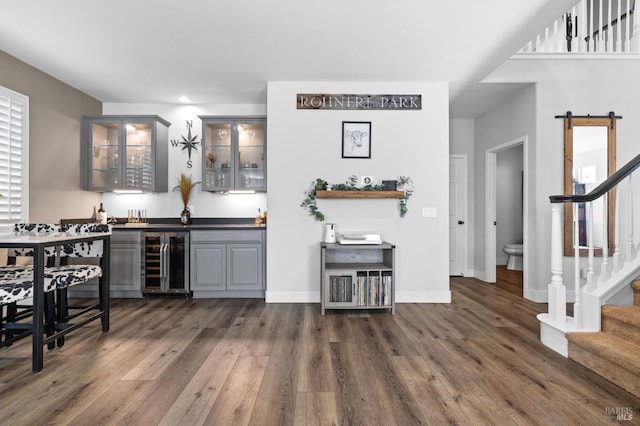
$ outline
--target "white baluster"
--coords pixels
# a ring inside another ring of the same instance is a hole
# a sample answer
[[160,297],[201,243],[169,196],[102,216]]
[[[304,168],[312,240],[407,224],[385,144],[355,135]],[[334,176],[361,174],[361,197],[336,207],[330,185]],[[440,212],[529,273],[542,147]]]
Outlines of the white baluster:
[[620,242],[621,237],[620,218],[620,194],[616,193],[615,200],[615,210],[614,214],[615,218],[614,225],[614,245],[613,264],[613,268],[616,272],[620,270],[622,266],[623,261]]
[[561,18],[554,21],[553,40],[553,44],[552,51],[554,52],[561,53],[562,51],[562,43],[564,38],[559,33],[558,29],[561,24]]
[[548,306],[550,319],[557,323],[564,324],[566,321],[566,289],[564,285],[562,276],[563,272],[562,233],[563,228],[562,223],[562,211],[563,205],[558,203],[552,204],[551,231],[551,281],[548,287]]
[[617,3],[618,12],[617,16],[616,35],[616,52],[621,52],[622,50],[622,17],[621,0],[618,0]]
[[575,5],[572,9],[571,13],[572,25],[571,52],[578,52],[579,50],[579,44],[577,39],[576,28],[575,29],[576,21],[576,11],[577,9]]
[[535,44],[535,52],[542,52],[543,49],[541,45],[541,39],[540,34],[537,34]]
[[634,52],[640,52],[640,19],[638,19],[638,16],[634,14],[633,33],[631,37],[631,51]]
[[627,259],[630,261],[635,259],[636,253],[634,242],[633,217],[633,198],[632,179],[632,175],[629,175],[628,184],[628,192],[627,196],[628,198],[627,221],[627,245],[628,255]]
[[593,230],[593,202],[586,203],[587,225],[588,254],[588,266],[586,278],[587,280],[586,289],[590,292],[595,290],[594,269],[594,253]]
[[587,12],[587,4],[586,0],[581,0],[578,6],[579,16],[577,20],[578,32],[578,52],[587,52],[587,44],[586,39],[588,27]]
[[588,32],[587,32],[589,37],[590,43],[588,46],[588,50],[591,52],[595,52],[596,50],[596,40],[594,34],[594,3],[592,0],[590,3],[590,16],[589,23]]
[[574,305],[574,319],[576,327],[581,328],[582,326],[582,322],[580,288],[580,276],[579,233],[578,207],[578,203],[573,203],[573,232],[574,254],[574,290],[575,294]]
[[631,13],[630,8],[630,0],[626,0],[626,8],[625,12],[626,14],[625,31],[624,50],[626,52],[631,52],[631,48],[630,39],[631,39],[630,28]]
[[612,19],[612,15],[611,4],[613,0],[608,0],[608,14],[607,12],[608,21],[606,33],[607,42],[606,43],[606,51],[608,52],[612,52],[613,50],[613,38]]
[[605,193],[603,197],[603,209],[602,213],[603,221],[603,230],[602,228],[603,236],[603,240],[602,257],[600,277],[601,282],[606,282],[610,277],[610,266],[608,261],[609,247],[609,237],[608,226],[609,226],[607,218],[608,218],[608,193]]
[[605,44],[605,37],[603,25],[603,1],[605,0],[600,0],[599,3],[599,23],[598,42],[597,51],[600,52],[604,52]]
[[549,27],[546,27],[544,31],[544,35],[543,48],[544,52],[549,52],[553,50],[550,48],[551,44],[551,41],[549,35]]

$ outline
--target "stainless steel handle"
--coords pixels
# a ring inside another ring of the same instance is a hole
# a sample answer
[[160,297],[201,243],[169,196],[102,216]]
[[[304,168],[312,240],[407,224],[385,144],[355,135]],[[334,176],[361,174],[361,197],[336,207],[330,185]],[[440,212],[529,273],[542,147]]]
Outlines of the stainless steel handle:
[[164,277],[165,262],[164,259],[164,245],[166,244],[161,244],[160,247],[159,251],[160,265],[160,272],[159,270],[160,276],[160,280],[162,281]]
[[170,243],[167,243],[165,249],[165,268],[166,266],[165,276],[168,282],[169,279],[170,265],[170,255],[169,251],[170,247]]

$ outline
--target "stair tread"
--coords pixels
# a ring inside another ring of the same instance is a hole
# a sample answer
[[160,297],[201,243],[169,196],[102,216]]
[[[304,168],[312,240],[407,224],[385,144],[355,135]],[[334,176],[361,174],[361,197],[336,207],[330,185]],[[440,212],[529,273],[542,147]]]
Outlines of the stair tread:
[[595,354],[616,364],[637,375],[640,375],[640,345],[606,332],[581,333],[570,333],[567,335],[569,342],[577,345]]
[[606,305],[602,307],[602,311],[603,321],[607,318],[611,318],[640,327],[640,306],[633,305],[627,306]]

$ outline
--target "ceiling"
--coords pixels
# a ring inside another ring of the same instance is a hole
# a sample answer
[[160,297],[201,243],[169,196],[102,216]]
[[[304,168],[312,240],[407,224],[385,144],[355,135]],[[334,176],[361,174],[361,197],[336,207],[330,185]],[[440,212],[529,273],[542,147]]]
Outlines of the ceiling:
[[0,47],[5,52],[106,103],[177,103],[179,96],[186,95],[195,103],[232,104],[265,104],[267,81],[386,81],[450,82],[452,117],[472,117],[517,87],[477,84],[490,72],[507,59],[539,31],[563,13],[576,0],[472,0],[431,2],[422,0],[233,0],[111,0],[107,1],[67,0],[25,0],[3,2]]

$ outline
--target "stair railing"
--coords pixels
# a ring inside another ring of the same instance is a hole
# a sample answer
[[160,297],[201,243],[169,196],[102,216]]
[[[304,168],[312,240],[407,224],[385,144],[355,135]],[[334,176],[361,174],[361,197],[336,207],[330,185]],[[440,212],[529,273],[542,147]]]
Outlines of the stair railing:
[[635,0],[581,0],[521,49],[518,53],[603,53],[640,52],[640,19],[636,20],[634,15],[635,9]]
[[[640,262],[635,262],[637,249],[634,242],[633,223],[633,195],[632,173],[640,167],[640,154],[587,194],[573,195],[555,195],[549,197],[552,205],[551,214],[551,279],[548,289],[548,315],[543,319],[565,331],[600,331],[600,307],[605,295],[610,295],[627,276],[640,268]],[[574,271],[573,294],[573,318],[567,315],[567,295],[568,291],[563,279],[563,205],[573,209],[573,261]],[[598,200],[602,200],[603,208],[601,212],[604,233],[602,255],[598,270],[595,265],[594,258],[593,226],[594,222],[594,203]],[[578,233],[579,225],[578,205],[585,202],[587,239],[587,261],[585,277],[581,277],[581,264],[580,251],[585,249],[580,246]],[[615,228],[612,264],[609,260],[608,225],[606,219],[609,199],[615,199]],[[625,211],[621,213],[620,200],[624,196]],[[625,239],[621,237],[621,232],[626,232]],[[626,185],[621,184],[626,180]]]

